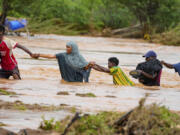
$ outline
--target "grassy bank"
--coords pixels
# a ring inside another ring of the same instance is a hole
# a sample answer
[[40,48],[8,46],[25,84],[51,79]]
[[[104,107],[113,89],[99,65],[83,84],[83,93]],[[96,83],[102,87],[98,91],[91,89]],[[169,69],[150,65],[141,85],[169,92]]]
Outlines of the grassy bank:
[[143,98],[140,102],[139,106],[134,109],[128,113],[112,112],[102,112],[98,114],[94,115],[89,115],[77,116],[72,118],[68,116],[65,120],[61,121],[54,121],[54,119],[49,120],[45,120],[45,118],[44,117],[40,127],[40,128],[44,130],[48,130],[55,131],[59,133],[65,133],[68,135],[100,135],[98,134],[105,135],[118,135],[116,134],[125,135],[159,135],[168,135],[172,134],[175,135],[179,135],[180,133],[180,127],[179,129],[180,121],[180,116],[174,113],[170,112],[167,108],[163,107],[161,107],[155,104],[144,106],[144,104],[145,100]]
[[180,35],[180,23],[178,26],[173,29],[163,33],[154,35],[152,38],[152,41],[156,43],[161,43],[165,45],[169,45],[180,46],[180,37],[179,39]]
[[89,25],[85,26],[81,26],[75,23],[64,23],[61,19],[56,18],[52,19],[46,20],[42,22],[43,21],[37,21],[30,20],[28,26],[30,33],[37,34],[49,34],[66,35],[97,35],[99,34],[101,30],[94,29],[93,26]]
[[[62,19],[56,18],[52,18],[54,19],[44,20],[46,21],[41,21],[35,20],[37,21],[29,20],[28,28],[31,34],[31,35],[36,34],[48,34],[67,35],[77,35],[96,36],[117,37],[128,38],[140,38],[141,36],[141,29],[129,32],[128,31],[124,34],[114,35],[112,33],[113,30],[109,28],[104,29],[100,28],[95,28],[92,24],[81,26],[79,24],[73,23],[66,23],[61,20]],[[151,40],[150,41],[154,43],[160,43],[164,45],[169,45],[180,46],[180,23],[178,26],[166,32],[158,34],[155,34],[151,36]],[[25,32],[25,29],[21,29],[20,32]]]

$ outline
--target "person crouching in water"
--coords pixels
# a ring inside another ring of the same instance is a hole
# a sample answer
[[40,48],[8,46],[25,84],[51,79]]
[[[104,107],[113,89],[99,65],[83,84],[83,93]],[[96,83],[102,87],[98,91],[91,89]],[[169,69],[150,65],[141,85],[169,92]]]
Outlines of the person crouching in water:
[[101,65],[95,64],[93,65],[92,68],[98,71],[108,73],[113,76],[113,82],[115,85],[126,86],[134,86],[134,82],[131,81],[122,70],[118,65],[119,64],[119,60],[115,57],[110,57],[108,60],[108,68],[100,66]]
[[149,51],[144,55],[142,56],[145,57],[145,62],[139,63],[136,68],[136,70],[131,71],[130,74],[131,75],[135,78],[139,80],[139,82],[147,86],[160,86],[160,81],[162,69],[163,68],[161,63],[157,58],[157,54],[153,51]]

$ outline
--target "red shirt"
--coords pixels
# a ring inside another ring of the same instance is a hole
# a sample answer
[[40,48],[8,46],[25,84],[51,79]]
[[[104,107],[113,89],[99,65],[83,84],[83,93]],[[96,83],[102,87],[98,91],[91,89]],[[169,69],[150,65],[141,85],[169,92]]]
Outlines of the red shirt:
[[7,70],[12,70],[17,66],[17,62],[12,52],[12,48],[13,49],[16,47],[17,43],[7,38],[4,38],[2,42],[0,43],[0,47],[1,61],[1,65],[2,69]]

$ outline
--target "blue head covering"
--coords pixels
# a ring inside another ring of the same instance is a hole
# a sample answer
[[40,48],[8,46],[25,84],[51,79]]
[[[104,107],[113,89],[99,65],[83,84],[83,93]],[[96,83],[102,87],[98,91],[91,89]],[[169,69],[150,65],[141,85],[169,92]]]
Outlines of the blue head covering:
[[72,41],[71,41],[67,43],[66,46],[71,47],[72,47],[72,51],[69,55],[68,53],[65,58],[68,65],[70,65],[72,68],[77,69],[81,69],[87,66],[88,64],[88,63],[84,58],[79,52],[79,51],[78,47],[76,43]]
[[152,57],[157,57],[157,55],[154,51],[150,50],[152,51],[148,51],[145,55],[142,56],[147,58]]

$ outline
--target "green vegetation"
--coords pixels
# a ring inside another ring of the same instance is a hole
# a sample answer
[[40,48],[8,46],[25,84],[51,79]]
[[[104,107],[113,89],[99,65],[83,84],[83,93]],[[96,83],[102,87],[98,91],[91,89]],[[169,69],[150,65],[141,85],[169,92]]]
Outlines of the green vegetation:
[[69,95],[69,93],[65,91],[61,91],[56,94],[58,95]]
[[42,116],[42,122],[40,124],[39,128],[45,130],[52,130],[62,133],[64,130],[67,123],[69,122],[70,118],[69,116],[64,119],[64,120],[60,122],[61,121],[55,121],[54,118],[49,119],[51,120],[47,120],[43,117],[45,116]]
[[0,89],[0,95],[16,95],[16,93],[14,92],[10,92],[6,90]]
[[6,126],[7,125],[1,122],[0,123],[0,127]]
[[85,97],[95,97],[97,96],[92,93],[86,93],[82,94],[80,93],[76,93],[76,96]]
[[[28,18],[29,22],[30,22],[29,26],[31,32],[40,33],[49,33],[69,35],[86,34],[92,33],[96,33],[106,27],[117,28],[125,27],[131,24],[134,19],[134,17],[131,12],[129,12],[128,8],[123,5],[115,0],[110,1],[108,0],[55,0],[51,1],[47,0],[25,0],[27,1],[21,0],[9,0],[9,4],[10,8],[9,9],[8,16],[20,18],[24,18],[22,17]],[[4,0],[0,0],[1,3]]]
[[[96,115],[85,115],[74,121],[67,131],[67,135],[97,135],[101,134],[106,135],[113,135],[120,134],[124,135],[129,134],[138,135],[142,134],[157,135],[168,135],[172,134],[174,135],[178,135],[180,134],[180,130],[178,126],[180,123],[180,116],[174,113],[170,112],[167,108],[163,107],[159,107],[158,105],[154,104],[146,106],[143,106],[144,103],[138,107],[134,109],[133,110],[127,117],[127,118],[122,121],[120,125],[115,124],[119,118],[122,118],[123,114],[124,113],[112,112],[102,112]],[[55,123],[54,119],[48,120],[43,119],[40,128],[45,130],[49,130],[56,131],[62,133],[63,133],[68,124],[68,123],[72,122],[71,118],[69,117],[62,121],[56,121]]]
[[[27,18],[29,22],[28,26],[31,33],[57,34],[70,35],[85,35],[93,35],[97,36],[102,35],[111,36],[111,30],[116,29],[133,26],[139,24],[141,25],[141,30],[133,32],[134,37],[140,37],[153,41],[160,42],[164,44],[168,44],[179,45],[179,40],[178,40],[180,31],[177,26],[180,21],[180,0],[55,0],[51,1],[47,0],[8,0],[8,10],[7,15],[12,17],[19,18]],[[170,34],[172,38],[171,38],[170,42],[168,39]],[[153,36],[160,33],[164,33],[158,36]],[[0,0],[1,4],[6,0]],[[1,6],[1,11],[3,9]]]
[[17,110],[21,110],[24,111],[28,109],[23,105],[18,104],[14,104],[14,108]]
[[107,96],[104,97],[112,98],[116,98],[116,96],[107,95]]
[[178,0],[172,0],[174,1],[168,0],[132,0],[134,1],[130,0],[123,1],[125,0],[118,0],[122,3],[127,6],[129,10],[133,13],[142,25],[144,34],[150,34],[155,31],[156,32],[161,32],[166,30],[177,25],[180,20],[180,8],[179,10],[180,5],[180,1]]
[[126,122],[124,124],[126,125],[122,128],[118,127],[119,128],[116,128],[118,132],[123,132],[127,134],[133,133],[140,134],[140,133],[154,135],[167,135],[171,134],[176,135],[180,134],[180,129],[176,128],[178,127],[176,126],[180,124],[180,116],[171,112],[166,108],[164,107],[160,107],[155,104],[152,105],[135,109],[131,114]]
[[43,122],[41,123],[40,128],[44,130],[50,130],[54,129],[55,125],[54,127],[55,124],[54,123],[54,118],[52,118],[49,120],[45,120],[44,116],[42,116],[42,118]]
[[76,107],[71,107],[70,111],[73,113],[75,113],[77,111]]
[[100,135],[98,134],[106,135],[110,135],[114,133],[115,131],[113,127],[113,123],[116,119],[122,115],[122,113],[112,112],[103,112],[96,115],[92,115],[84,116],[76,122],[73,125],[69,130],[68,134],[73,134],[86,135]]
[[8,109],[23,110],[31,110],[46,111],[55,111],[62,110],[66,110],[73,113],[77,111],[78,110],[74,107],[71,107],[67,105],[63,104],[58,106],[50,105],[52,106],[46,106],[35,104],[25,104],[20,101],[11,102],[7,102],[0,100],[0,109]]
[[160,43],[168,45],[175,45],[180,46],[180,37],[179,39],[180,35],[180,22],[179,25],[172,29],[166,32],[159,34],[157,34],[152,37],[152,41],[158,43]]
[[[122,114],[123,113],[109,112],[103,112],[97,115],[85,115],[75,122],[74,122],[73,126],[69,128],[68,134],[89,135],[99,135],[97,134],[109,135],[114,133],[114,130],[112,126],[111,126],[115,120],[117,118],[121,116]],[[63,133],[63,132],[65,128],[71,120],[71,117],[67,116],[64,120],[60,121],[54,121],[54,119],[53,118],[49,120],[45,120],[43,116],[42,119],[42,121],[40,127],[41,129],[48,130],[53,130],[58,132]]]

